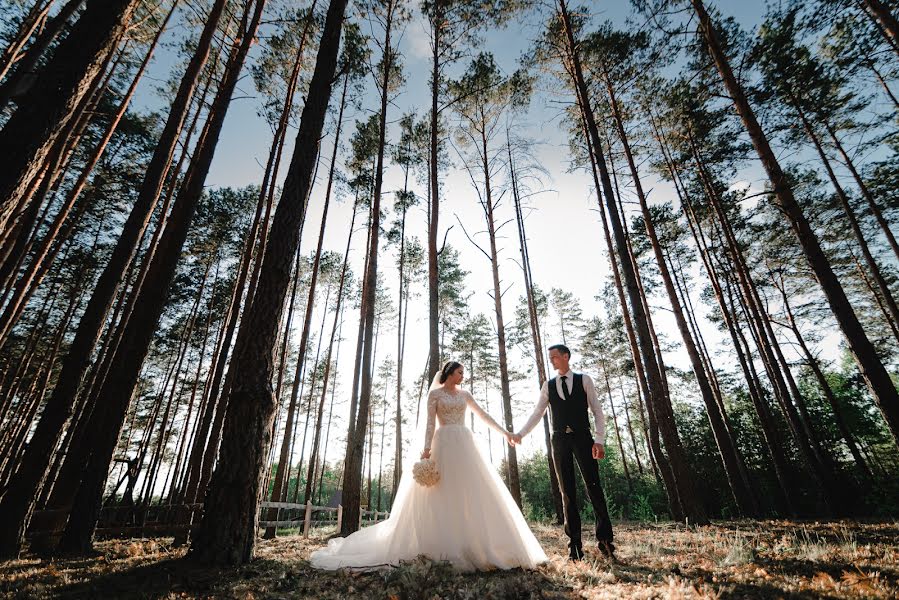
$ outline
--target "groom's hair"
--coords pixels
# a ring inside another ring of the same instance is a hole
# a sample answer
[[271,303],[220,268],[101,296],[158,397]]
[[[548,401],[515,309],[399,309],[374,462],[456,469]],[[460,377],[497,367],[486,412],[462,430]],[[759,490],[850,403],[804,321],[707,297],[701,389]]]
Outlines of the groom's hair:
[[559,353],[567,355],[570,359],[571,355],[570,349],[566,345],[562,344],[556,344],[549,347],[548,350],[549,351],[556,349]]

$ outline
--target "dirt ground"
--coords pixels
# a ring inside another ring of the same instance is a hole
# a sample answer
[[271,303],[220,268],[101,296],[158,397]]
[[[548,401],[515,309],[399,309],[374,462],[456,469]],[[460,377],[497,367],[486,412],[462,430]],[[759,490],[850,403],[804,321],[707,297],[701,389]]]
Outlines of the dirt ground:
[[840,522],[738,521],[691,529],[673,523],[616,525],[617,563],[606,561],[592,548],[583,562],[568,563],[561,527],[535,524],[534,529],[551,560],[537,570],[463,574],[424,559],[396,568],[372,573],[322,572],[309,568],[308,554],[326,542],[326,531],[306,539],[296,535],[258,542],[256,561],[239,569],[201,569],[181,560],[185,549],[170,547],[171,539],[101,541],[96,558],[48,561],[30,557],[0,564],[0,598],[237,598],[242,599],[291,598],[473,599],[539,598],[556,599],[583,598],[899,598],[899,522],[864,523]]

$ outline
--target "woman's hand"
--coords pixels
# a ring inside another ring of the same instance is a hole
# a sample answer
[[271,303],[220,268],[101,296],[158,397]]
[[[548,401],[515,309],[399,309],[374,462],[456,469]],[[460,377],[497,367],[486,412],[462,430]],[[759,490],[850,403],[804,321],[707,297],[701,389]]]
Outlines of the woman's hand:
[[421,455],[421,459],[429,459],[430,457],[430,449],[425,449],[422,453]]

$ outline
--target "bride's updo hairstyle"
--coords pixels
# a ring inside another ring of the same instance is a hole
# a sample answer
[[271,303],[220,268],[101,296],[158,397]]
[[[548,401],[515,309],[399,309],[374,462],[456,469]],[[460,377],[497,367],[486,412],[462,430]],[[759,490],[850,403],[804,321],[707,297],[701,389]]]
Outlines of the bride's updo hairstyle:
[[442,384],[446,382],[449,376],[453,374],[457,369],[464,366],[459,362],[450,360],[445,363],[440,372],[439,383]]

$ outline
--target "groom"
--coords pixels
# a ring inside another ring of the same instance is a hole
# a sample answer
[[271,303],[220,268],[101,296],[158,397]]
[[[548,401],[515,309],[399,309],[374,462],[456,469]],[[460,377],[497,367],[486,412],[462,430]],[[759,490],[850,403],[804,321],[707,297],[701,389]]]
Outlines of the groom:
[[[569,365],[571,353],[567,346],[559,344],[549,347],[550,362],[559,375],[543,384],[538,403],[529,419],[519,432],[511,437],[516,444],[537,425],[549,404],[551,412],[552,430],[552,453],[556,474],[561,490],[565,522],[564,529],[569,539],[569,559],[578,560],[584,557],[581,536],[581,521],[577,503],[574,462],[577,462],[596,517],[596,534],[599,550],[604,556],[614,559],[613,534],[603,491],[600,483],[597,460],[604,458],[605,418],[591,378],[587,375],[571,372]],[[596,442],[591,436],[587,407],[594,413]]]

